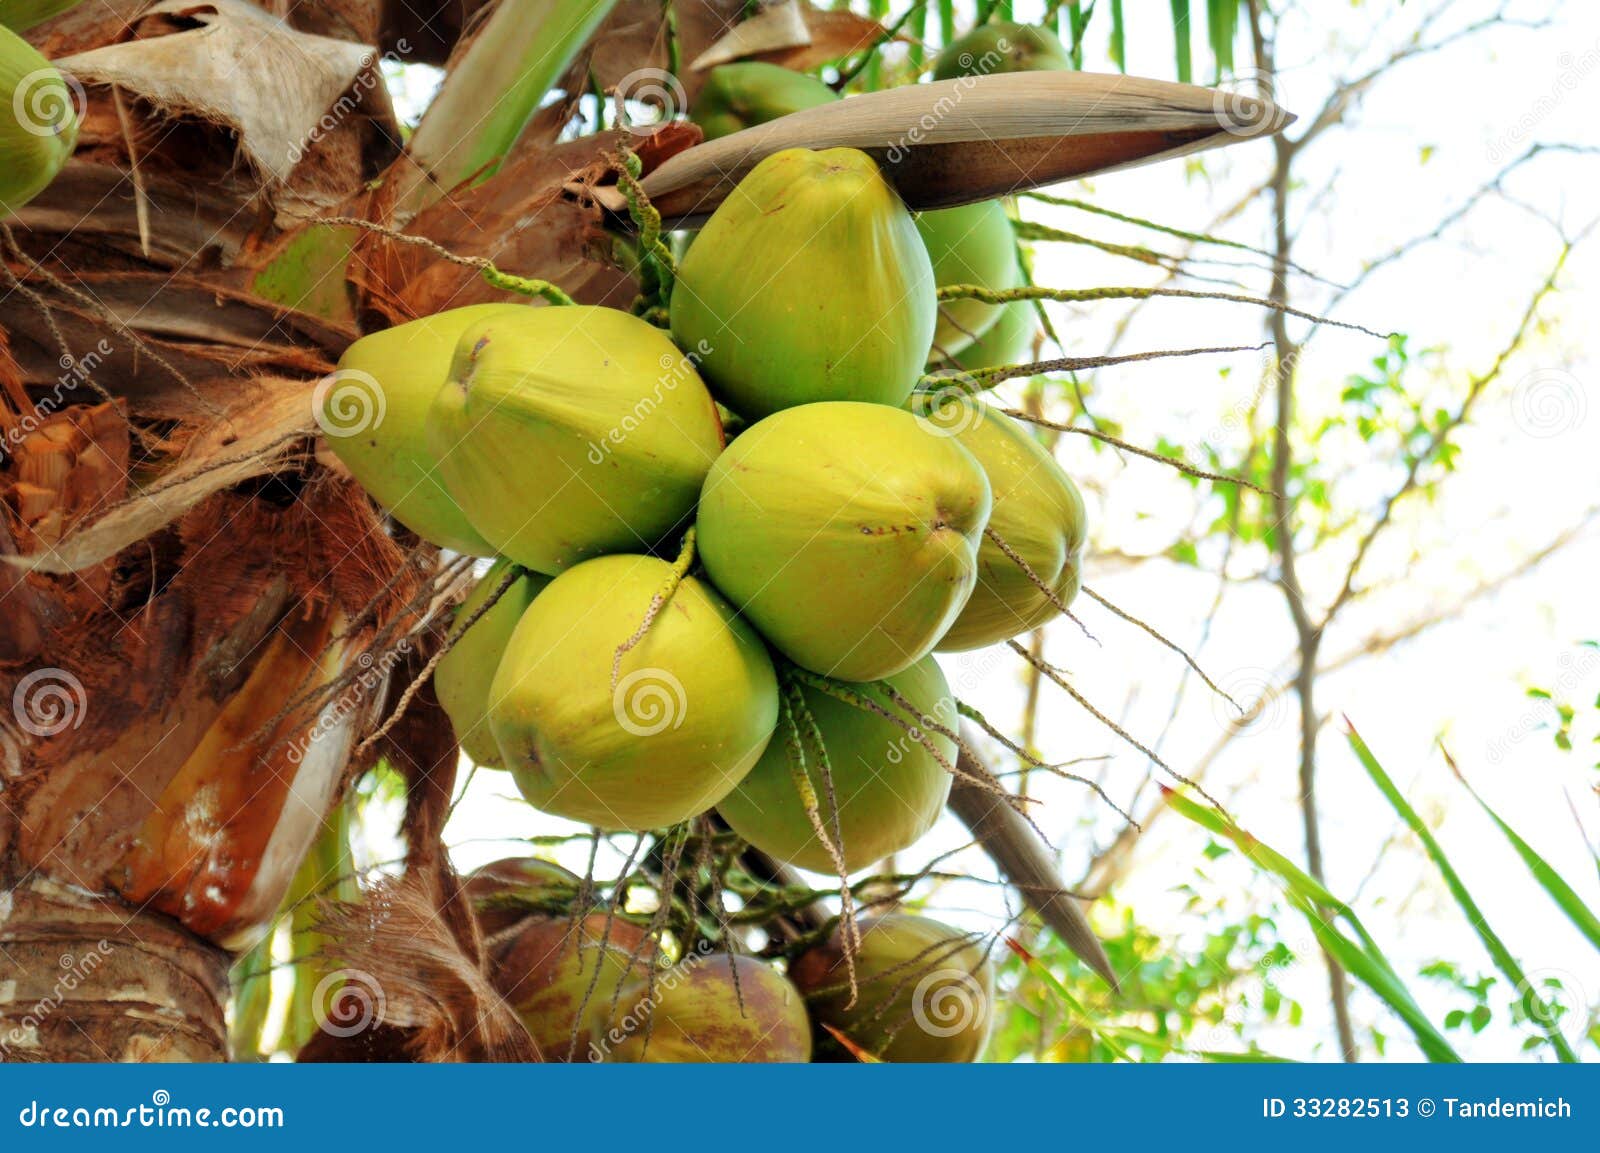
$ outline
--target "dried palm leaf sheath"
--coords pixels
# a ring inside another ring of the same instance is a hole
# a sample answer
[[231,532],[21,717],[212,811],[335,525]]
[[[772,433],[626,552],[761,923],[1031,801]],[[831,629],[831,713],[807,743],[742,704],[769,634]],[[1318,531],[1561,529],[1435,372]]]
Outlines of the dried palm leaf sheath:
[[[1073,895],[1064,888],[1050,850],[1029,827],[1027,820],[998,795],[958,778],[952,785],[947,807],[965,824],[1006,879],[1017,889],[1026,904],[1044,921],[1073,952],[1116,990],[1120,984],[1102,945]],[[971,750],[974,733],[965,729],[962,736],[968,747],[961,751],[957,770],[981,778],[990,775],[986,766],[974,761]]]
[[1269,101],[1226,91],[1124,76],[1083,73],[1023,73],[971,77],[886,90],[803,111],[689,149],[666,161],[642,181],[644,190],[669,224],[693,225],[712,213],[742,176],[767,155],[789,148],[855,147],[877,158],[911,208],[919,210],[972,202],[1058,182],[1188,154],[1280,131],[1295,119]]

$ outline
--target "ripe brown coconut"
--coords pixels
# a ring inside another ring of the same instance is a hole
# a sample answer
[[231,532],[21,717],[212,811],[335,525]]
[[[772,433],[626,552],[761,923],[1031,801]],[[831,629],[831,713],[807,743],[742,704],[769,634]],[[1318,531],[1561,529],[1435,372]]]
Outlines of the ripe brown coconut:
[[803,1063],[809,1061],[812,1049],[810,1028],[802,998],[795,986],[774,968],[751,957],[722,954],[690,957],[668,970],[655,974],[653,988],[648,978],[635,978],[624,988],[617,1015],[609,1025],[591,1031],[590,1060],[629,1063]]
[[491,980],[513,1008],[545,1061],[586,1060],[593,1031],[607,1029],[620,986],[647,974],[655,952],[644,928],[616,916],[593,912],[580,920],[563,917],[527,919],[493,954]]
[[[799,956],[790,966],[790,978],[801,989],[816,1029],[816,1054],[818,1061],[858,1060],[856,1050],[886,1062],[968,1063],[979,1059],[988,1037],[994,994],[994,975],[981,940],[932,919],[908,914],[890,914],[860,921],[861,942],[854,958],[858,995],[852,1008],[849,974],[839,927],[828,939]],[[830,1028],[848,1039],[847,1047]]]
[[532,915],[556,916],[564,914],[582,879],[556,863],[532,857],[517,857],[499,860],[475,870],[465,881],[465,890],[481,929],[492,946],[497,934]]

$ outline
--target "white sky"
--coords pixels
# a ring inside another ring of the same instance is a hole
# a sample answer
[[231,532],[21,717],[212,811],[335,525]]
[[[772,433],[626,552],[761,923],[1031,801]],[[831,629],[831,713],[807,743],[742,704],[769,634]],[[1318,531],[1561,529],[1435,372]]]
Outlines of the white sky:
[[[1433,744],[1442,735],[1479,791],[1599,909],[1600,885],[1562,794],[1573,797],[1598,842],[1593,746],[1564,757],[1529,722],[1544,717],[1523,690],[1562,683],[1581,710],[1600,694],[1600,657],[1583,658],[1576,642],[1600,636],[1600,534],[1590,534],[1535,572],[1471,608],[1460,621],[1321,682],[1319,707],[1350,717],[1438,834],[1492,924],[1530,971],[1552,972],[1600,1003],[1600,960],[1527,879],[1515,857],[1449,775]],[[1577,2],[1556,10],[1551,28],[1498,31],[1402,67],[1303,158],[1298,209],[1331,180],[1311,220],[1300,220],[1297,261],[1336,281],[1433,224],[1532,140],[1597,143],[1592,121],[1600,100],[1600,6]],[[1405,506],[1400,530],[1369,559],[1362,583],[1409,572],[1407,587],[1356,603],[1323,644],[1327,656],[1441,604],[1545,542],[1600,497],[1600,402],[1591,325],[1600,301],[1600,244],[1578,250],[1541,314],[1549,323],[1458,437],[1464,451],[1440,501]],[[1448,346],[1439,397],[1458,398],[1469,374],[1487,368],[1557,253],[1555,233],[1523,210],[1489,201],[1439,241],[1379,275],[1342,307],[1340,317],[1411,334],[1411,347]],[[1222,420],[1255,390],[1260,357],[1190,359],[1104,370],[1093,380],[1095,410],[1121,421],[1133,443],[1239,438]],[[1093,646],[1069,623],[1053,628],[1048,652],[1100,706],[1150,740],[1164,725],[1182,665],[1169,653],[1080,598],[1079,613],[1104,644]],[[1422,855],[1405,842],[1384,856],[1358,904],[1362,916],[1406,977],[1440,956],[1488,974],[1492,966]],[[1415,1],[1384,24],[1390,3],[1300,5],[1279,48],[1278,102],[1307,117],[1334,81],[1385,55],[1429,6]],[[1058,454],[1087,490],[1096,548],[1138,553],[1163,549],[1195,514],[1192,491],[1165,468],[1136,460],[1123,464],[1071,437]],[[1232,747],[1207,780],[1249,831],[1298,857],[1296,702],[1286,697]],[[1256,143],[1209,155],[1203,177],[1174,164],[1120,173],[1059,191],[1194,231],[1267,172],[1269,145]],[[1347,897],[1363,882],[1396,823],[1331,725],[1319,749],[1329,887]],[[1278,676],[1294,638],[1280,594],[1259,583],[1231,590],[1201,663],[1230,690],[1247,697]],[[1135,871],[1116,894],[1177,948],[1196,942],[1200,924],[1173,886],[1193,880],[1203,838],[1168,815],[1140,843]],[[1090,561],[1088,583],[1191,647],[1215,590],[1215,577],[1155,561],[1132,572],[1107,570]],[[479,773],[448,831],[461,868],[520,851],[513,838],[574,829],[523,805],[504,774]],[[1122,350],[1260,342],[1262,314],[1239,305],[1156,301],[1140,311]],[[1520,170],[1507,189],[1576,229],[1600,213],[1600,157],[1546,157]],[[1146,766],[1062,695],[1047,688],[1040,741],[1050,759],[1113,752],[1104,780],[1119,800],[1131,796]],[[1302,412],[1331,412],[1345,376],[1365,369],[1382,344],[1364,336],[1323,331],[1301,364]],[[943,660],[953,685],[1006,727],[1020,718],[1020,665],[1009,654],[988,652]],[[1297,1057],[1331,1057],[1322,967],[1311,962],[1276,974],[1279,987],[1306,1005],[1306,1030],[1250,1030],[1270,1050]],[[1042,823],[1058,842],[1069,879],[1114,829],[1072,784],[1049,782]],[[1136,266],[1076,247],[1040,246],[1039,282],[1064,287],[1150,282]],[[1129,71],[1168,79],[1173,74],[1167,5],[1129,3]],[[1163,751],[1184,772],[1222,732],[1228,711],[1192,688]],[[1332,495],[1339,512],[1368,516],[1395,481],[1395,469],[1352,449],[1361,466]],[[1510,386],[1533,373],[1565,414],[1553,436],[1532,437],[1514,421]],[[1121,305],[1056,311],[1071,354],[1103,352]],[[1031,206],[1031,217],[1098,237],[1175,251],[1178,242],[1077,213]],[[1496,1025],[1480,1037],[1450,1034],[1468,1059],[1514,1059],[1523,1036],[1506,1024],[1503,985],[1495,997]],[[1270,889],[1236,859],[1207,867],[1233,918]],[[956,885],[937,898],[948,919],[994,926],[994,890]],[[1402,1024],[1360,990],[1353,1003],[1359,1025],[1374,1023],[1391,1039],[1390,1056],[1413,1056]],[[1415,978],[1411,987],[1435,1020],[1464,1001]],[[1343,574],[1334,562],[1301,574],[1314,600],[1325,600]],[[1264,219],[1253,212],[1222,229],[1227,237],[1262,244]],[[942,851],[966,839],[949,818],[915,853]],[[1103,23],[1090,36],[1087,67],[1109,71]],[[1279,923],[1291,944],[1313,957],[1308,933],[1287,913]],[[1462,2],[1450,28],[1493,6]],[[1316,286],[1299,281],[1303,307],[1317,308]],[[1236,554],[1237,574],[1260,567],[1262,558]],[[425,97],[426,76],[408,81],[409,97]],[[979,855],[958,862],[992,876]]]

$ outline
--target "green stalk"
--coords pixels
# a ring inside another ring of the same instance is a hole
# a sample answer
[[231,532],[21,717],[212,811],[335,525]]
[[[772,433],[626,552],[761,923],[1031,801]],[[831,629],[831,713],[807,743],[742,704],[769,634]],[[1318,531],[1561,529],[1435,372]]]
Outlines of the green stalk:
[[1111,8],[1110,56],[1120,72],[1126,73],[1125,27],[1122,0],[1110,0]]
[[[1233,843],[1256,867],[1278,879],[1288,900],[1304,917],[1317,940],[1339,966],[1367,986],[1394,1011],[1409,1028],[1428,1061],[1458,1063],[1460,1058],[1418,1005],[1378,945],[1350,907],[1279,852],[1257,840],[1217,810],[1198,803],[1178,792],[1167,794],[1169,807],[1190,821]],[[1334,925],[1334,919],[1343,920],[1356,935],[1353,940]]]
[[[1549,1007],[1539,1000],[1517,960],[1489,925],[1485,915],[1470,894],[1434,835],[1393,782],[1364,741],[1346,719],[1348,742],[1368,774],[1390,805],[1417,837],[1440,873],[1453,897],[1496,965],[1520,995],[1533,1002],[1540,1021],[1550,1021]],[[1551,1029],[1546,1034],[1562,1062],[1577,1062],[1578,1058],[1558,1029]]]
[[293,969],[293,986],[283,1033],[285,1049],[294,1054],[314,1036],[319,1026],[318,1011],[325,1012],[337,996],[337,988],[322,989],[319,1005],[317,995],[319,982],[336,969],[325,953],[326,939],[319,929],[321,900],[351,900],[357,896],[349,842],[352,825],[349,802],[341,802],[328,817],[322,830],[295,877],[286,902],[290,913],[290,953]]
[[256,1061],[262,1059],[262,1039],[271,1003],[272,947],[274,934],[270,929],[260,942],[235,963],[230,973],[230,984],[233,990],[229,1028],[230,1059],[234,1061]]
[[618,0],[502,0],[459,63],[451,70],[408,145],[408,154],[417,167],[399,201],[407,212],[417,212],[465,180],[491,174],[516,143],[550,91]]
[[1170,0],[1175,39],[1177,78],[1180,83],[1192,83],[1192,64],[1190,0]]
[[1448,752],[1441,747],[1446,761],[1462,785],[1494,823],[1522,860],[1534,878],[1573,924],[1596,949],[1600,951],[1600,920],[1562,876],[1551,866],[1489,806],[1467,781]]

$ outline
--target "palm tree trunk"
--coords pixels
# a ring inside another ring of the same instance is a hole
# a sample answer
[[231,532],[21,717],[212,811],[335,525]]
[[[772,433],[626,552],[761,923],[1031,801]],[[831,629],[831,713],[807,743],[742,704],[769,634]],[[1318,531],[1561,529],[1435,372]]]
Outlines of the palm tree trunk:
[[0,1061],[220,1061],[226,1058],[227,954],[162,915],[132,908],[114,899],[99,898],[36,876],[28,882],[0,888],[0,1033]]

